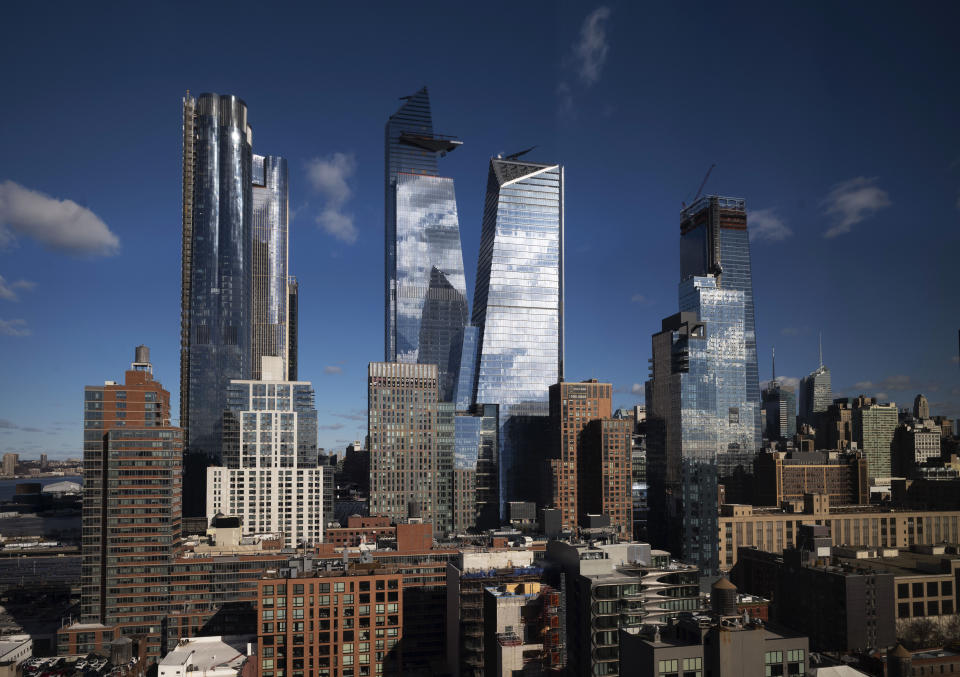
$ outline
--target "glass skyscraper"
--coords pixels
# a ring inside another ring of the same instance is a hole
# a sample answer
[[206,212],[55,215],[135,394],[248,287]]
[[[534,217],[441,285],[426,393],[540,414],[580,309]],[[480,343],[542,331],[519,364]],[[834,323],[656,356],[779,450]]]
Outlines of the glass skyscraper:
[[718,394],[716,369],[708,345],[709,327],[693,312],[682,312],[662,321],[662,331],[652,336],[651,378],[646,385],[647,426],[647,474],[649,482],[648,502],[651,519],[648,524],[648,532],[654,545],[668,549],[686,562],[697,565],[704,574],[716,573],[718,566],[718,489],[717,456],[721,429],[717,422]]
[[823,365],[821,358],[821,363],[817,369],[801,379],[799,387],[799,413],[800,421],[815,427],[818,425],[817,415],[826,411],[833,401],[831,371]]
[[184,513],[190,516],[203,515],[205,466],[219,461],[221,453],[221,424],[228,381],[249,378],[251,370],[251,309],[252,133],[248,123],[246,103],[232,95],[202,94],[195,99],[188,95],[183,101],[183,216],[181,346],[181,421],[188,450],[185,462]]
[[544,437],[549,410],[549,387],[563,377],[563,279],[564,173],[561,165],[533,163],[514,158],[491,158],[484,212],[472,322],[479,330],[479,345],[474,402],[499,404],[500,426],[500,504],[524,498],[525,456],[534,456],[532,446]]
[[253,155],[252,170],[252,233],[251,272],[252,288],[252,347],[251,372],[253,380],[261,378],[261,357],[266,356],[281,357],[286,371],[285,377],[289,378],[288,335],[288,173],[286,160],[281,157]]
[[760,449],[762,441],[760,397],[750,250],[745,200],[736,198],[705,196],[683,210],[681,216],[681,244],[680,248],[681,282],[693,276],[715,275],[717,288],[742,291],[744,298],[744,326],[745,358],[747,374],[746,400],[754,405],[753,448]]
[[720,287],[714,275],[688,277],[680,285],[680,314],[664,320],[661,332],[653,336],[652,377],[647,386],[649,499],[651,512],[664,517],[649,527],[656,543],[681,553],[684,560],[696,564],[707,574],[718,572],[718,484],[742,475],[744,467],[752,471],[752,460],[758,448],[755,442],[755,423],[759,416],[759,405],[749,399],[745,296],[741,290]]
[[385,359],[389,361],[438,365],[441,401],[451,401],[454,397],[463,329],[467,321],[467,305],[464,269],[453,179],[439,176],[438,157],[458,147],[460,141],[434,134],[427,88],[407,97],[398,111],[390,117],[386,127]]
[[768,440],[792,440],[796,432],[796,394],[793,388],[773,380],[762,392],[763,406],[766,416],[766,429],[765,434]]

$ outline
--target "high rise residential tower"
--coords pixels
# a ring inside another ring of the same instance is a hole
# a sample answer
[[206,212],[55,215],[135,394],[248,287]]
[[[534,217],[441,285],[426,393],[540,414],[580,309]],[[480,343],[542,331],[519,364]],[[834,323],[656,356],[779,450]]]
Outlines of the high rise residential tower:
[[262,379],[258,380],[233,380],[228,387],[227,409],[224,413],[224,466],[207,467],[206,513],[209,520],[219,514],[241,518],[243,534],[283,532],[288,547],[322,542],[324,520],[333,518],[324,511],[324,473],[333,469],[317,464],[317,412],[314,406],[314,391],[310,382],[292,382],[287,380],[281,358],[264,355]]
[[83,545],[81,573],[81,623],[117,625],[125,635],[151,635],[141,655],[161,656],[165,648],[156,643],[166,620],[170,574],[181,534],[181,494],[182,430],[170,425],[169,393],[154,379],[147,347],[138,345],[134,362],[126,373],[123,385],[108,380],[104,385],[84,388],[84,432]]
[[221,425],[227,382],[251,376],[251,226],[253,209],[252,188],[252,132],[247,119],[247,106],[240,98],[228,95],[202,94],[195,99],[187,95],[183,101],[183,179],[181,353],[181,376],[180,419],[187,447],[184,512],[190,516],[203,515],[205,466],[220,461]]
[[746,368],[746,401],[753,404],[754,422],[744,421],[743,425],[753,425],[753,449],[759,449],[762,441],[760,398],[750,249],[745,199],[706,195],[681,212],[681,244],[680,248],[681,280],[696,276],[714,275],[717,288],[740,291],[744,296],[744,318],[743,325],[744,357]]
[[561,165],[530,162],[514,156],[490,159],[472,322],[479,330],[474,402],[499,404],[500,422],[500,504],[524,498],[525,461],[536,455],[535,444],[545,436],[549,406],[549,387],[563,379],[563,313],[564,171]]
[[285,371],[289,364],[289,349],[288,330],[289,320],[288,257],[288,180],[287,161],[282,157],[253,155],[252,168],[252,201],[251,299],[252,341],[251,374],[253,379],[261,378],[262,369],[261,360],[265,355],[282,358]]
[[370,515],[386,516],[398,522],[411,517],[421,518],[432,524],[437,534],[445,534],[453,528],[453,479],[455,448],[454,404],[439,400],[438,371],[436,364],[370,363],[368,367],[368,426],[370,457]]
[[385,360],[438,365],[441,400],[452,401],[456,383],[463,329],[467,322],[467,305],[464,269],[453,179],[439,176],[438,157],[457,148],[462,142],[452,138],[434,134],[428,94],[426,87],[404,98],[404,104],[389,119],[386,127],[385,220]]

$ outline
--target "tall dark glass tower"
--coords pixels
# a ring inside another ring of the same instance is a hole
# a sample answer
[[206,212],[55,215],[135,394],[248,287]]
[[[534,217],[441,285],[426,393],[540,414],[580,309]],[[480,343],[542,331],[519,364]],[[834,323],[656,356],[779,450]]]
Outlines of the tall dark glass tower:
[[491,159],[486,193],[472,322],[479,330],[474,402],[500,405],[500,508],[508,501],[524,500],[532,470],[524,463],[532,460],[536,438],[544,439],[549,413],[549,388],[563,377],[563,308],[564,172],[561,165],[529,162],[512,157]]
[[451,401],[454,395],[463,329],[467,320],[467,304],[463,261],[453,179],[439,176],[438,158],[459,146],[461,141],[434,134],[426,87],[404,99],[405,103],[389,119],[386,128],[385,222],[385,359],[390,362],[438,364],[441,401]]
[[252,131],[247,122],[247,106],[238,96],[202,94],[195,99],[188,95],[183,101],[183,204],[180,422],[185,436],[184,513],[191,517],[203,515],[205,466],[220,461],[222,413],[225,408],[226,387],[231,379],[249,378],[251,369],[251,313]]
[[680,253],[682,281],[694,276],[715,275],[718,289],[738,290],[744,293],[744,334],[747,383],[746,398],[752,407],[755,417],[753,424],[753,450],[759,450],[762,444],[761,417],[761,405],[758,370],[750,249],[745,203],[744,199],[713,196],[705,196],[681,212],[681,242]]

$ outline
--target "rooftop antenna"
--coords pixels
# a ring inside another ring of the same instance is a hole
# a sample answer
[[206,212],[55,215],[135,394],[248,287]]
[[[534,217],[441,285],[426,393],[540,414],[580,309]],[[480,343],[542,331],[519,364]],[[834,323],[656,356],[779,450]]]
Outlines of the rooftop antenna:
[[822,330],[818,334],[818,339],[819,361],[819,366],[821,370],[823,367],[822,350]]
[[775,347],[772,347],[772,374],[771,385],[776,382],[775,363]]

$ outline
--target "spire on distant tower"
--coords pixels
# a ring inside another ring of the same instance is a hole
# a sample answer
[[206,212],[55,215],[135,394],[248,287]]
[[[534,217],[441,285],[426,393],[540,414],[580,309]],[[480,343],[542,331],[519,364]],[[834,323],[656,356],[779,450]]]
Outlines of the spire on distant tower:
[[823,368],[822,347],[822,330],[818,334],[818,339],[819,361],[819,365],[821,369]]
[[775,359],[775,347],[772,347],[772,376],[771,383],[776,382]]

